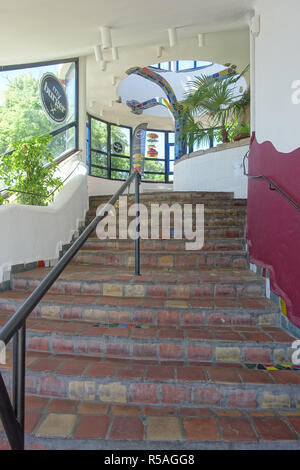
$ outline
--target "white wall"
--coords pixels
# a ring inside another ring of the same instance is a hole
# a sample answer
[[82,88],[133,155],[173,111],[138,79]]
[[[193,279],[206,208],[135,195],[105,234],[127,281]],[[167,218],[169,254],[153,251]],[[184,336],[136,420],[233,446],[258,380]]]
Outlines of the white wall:
[[80,166],[67,182],[52,204],[46,207],[42,207],[14,204],[0,205],[0,244],[2,248],[0,252],[0,282],[8,280],[10,275],[11,266],[26,263],[42,260],[52,262],[57,259],[62,245],[70,242],[74,234],[84,220],[88,205],[88,199],[87,176],[84,172],[85,168]]
[[261,16],[260,21],[261,25],[260,34],[255,40],[255,126],[258,142],[271,141],[278,151],[289,152],[300,147],[300,134],[299,130],[300,114],[300,99],[298,105],[292,103],[292,83],[300,78],[299,55],[300,29],[299,31],[300,4],[299,0],[258,0],[255,13]]
[[234,147],[221,150],[203,152],[196,152],[192,154],[187,158],[184,157],[175,164],[174,173],[174,191],[202,191],[225,192],[234,192],[234,198],[247,198],[247,178],[243,174],[242,162],[245,154],[249,148],[249,145],[238,146],[234,143]]

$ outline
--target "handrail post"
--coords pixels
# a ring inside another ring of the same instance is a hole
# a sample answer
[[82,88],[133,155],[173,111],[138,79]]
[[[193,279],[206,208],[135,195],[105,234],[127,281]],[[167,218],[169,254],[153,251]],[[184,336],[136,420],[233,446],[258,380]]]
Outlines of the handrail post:
[[24,424],[25,414],[24,410],[25,406],[25,361],[26,339],[26,323],[25,321],[16,333],[13,340],[13,405],[16,418],[19,424],[24,446]]
[[135,211],[136,223],[135,244],[135,275],[140,275],[140,223],[139,216],[140,218],[139,203],[139,189],[141,178],[140,174],[137,170],[135,178]]

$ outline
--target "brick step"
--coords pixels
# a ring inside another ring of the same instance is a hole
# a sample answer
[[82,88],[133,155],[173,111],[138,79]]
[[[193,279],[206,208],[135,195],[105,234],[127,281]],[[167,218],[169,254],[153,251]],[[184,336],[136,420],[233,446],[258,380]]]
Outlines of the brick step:
[[[255,410],[231,406],[230,409],[223,407],[216,408],[210,407],[171,406],[148,403],[141,405],[137,403],[132,404],[116,403],[112,401],[100,403],[85,401],[56,398],[38,397],[27,395],[26,400],[25,436],[26,449],[39,450],[101,450],[105,449],[126,451],[128,456],[132,455],[130,449],[146,451],[141,458],[148,462],[148,449],[163,451],[167,448],[190,451],[191,457],[196,450],[220,449],[227,450],[243,450],[299,449],[300,423],[299,411],[292,409],[281,409]],[[0,429],[0,449],[9,449],[6,439]]]
[[[183,240],[172,239],[168,240],[141,240],[140,245],[142,250],[148,250],[153,252],[160,251],[178,252],[183,251],[191,254],[198,253],[202,253],[202,251],[245,251],[245,242],[243,238],[228,239],[210,239],[209,241],[205,241],[202,250],[187,251],[185,245],[187,240],[183,239]],[[101,240],[98,238],[89,238],[82,247],[82,250],[125,250],[133,250],[134,246],[134,241],[130,239],[105,240]]]
[[[141,266],[163,266],[174,267],[179,266],[191,268],[201,267],[205,266],[209,267],[244,268],[248,267],[247,253],[244,251],[222,251],[208,252],[202,251],[197,253],[193,252],[184,252],[179,255],[178,252],[155,252],[142,250],[141,255]],[[73,264],[96,264],[102,266],[135,266],[134,250],[126,251],[122,250],[114,251],[89,250],[85,249],[79,251],[72,261]]]
[[[210,227],[237,227],[245,225],[245,216],[204,216],[204,222],[205,228]],[[128,221],[122,221],[120,225],[118,216],[115,221],[117,227],[127,227],[134,219],[133,215],[132,217],[128,217]],[[148,218],[142,218],[142,216],[140,220],[142,224],[143,222],[148,223],[148,227],[151,228],[151,221],[150,217]],[[88,225],[95,217],[90,216],[86,216],[86,224]],[[174,227],[174,221],[171,215],[170,222],[170,228],[173,229]],[[191,223],[192,228],[196,228],[195,221],[195,216],[192,219],[192,225]],[[161,227],[161,222],[153,224],[154,227]]]
[[109,325],[97,322],[92,324],[83,321],[67,322],[62,320],[30,319],[27,323],[27,349],[52,353],[76,354],[86,356],[112,357],[164,361],[204,361],[275,363],[289,363],[291,359],[291,346],[295,338],[288,333],[277,327],[227,326],[157,326],[143,325],[139,327],[133,327],[127,324],[120,324]]
[[[220,216],[225,217],[234,216],[246,216],[246,207],[241,206],[225,207],[226,208],[220,207],[208,206],[204,205],[204,212],[205,216],[213,216],[217,217]],[[89,217],[95,217],[97,209],[97,206],[89,209],[86,215]],[[195,204],[193,204],[192,214],[194,217],[196,213]],[[147,206],[149,217],[151,213],[151,205],[144,205]],[[119,213],[118,206],[115,206],[117,217]],[[184,206],[182,205],[182,211],[184,210]],[[130,207],[131,203],[127,206]]]
[[[140,200],[155,202],[164,201],[178,201],[183,202],[197,200],[229,201],[233,202],[242,203],[246,203],[247,201],[243,199],[233,199],[233,192],[200,192],[180,191],[176,191],[168,192],[164,191],[162,192],[155,192],[151,193],[147,192],[140,192]],[[92,202],[96,202],[100,201],[100,203],[106,202],[110,199],[111,195],[102,195],[98,196],[90,196],[89,201]],[[134,194],[126,194],[129,200],[134,200]]]
[[[194,270],[169,268],[154,268],[144,267],[142,275],[136,277],[132,272],[132,268],[118,267],[111,267],[92,265],[70,265],[53,285],[49,293],[67,294],[96,295],[119,297],[134,297],[167,298],[171,300],[198,298],[210,296],[221,297],[257,297],[265,295],[265,279],[246,269],[229,269],[212,268],[208,269],[200,268]],[[49,272],[50,268],[38,268],[29,271],[12,274],[11,281],[12,289],[29,291],[37,286],[42,278]]]
[[[212,199],[194,198],[190,198],[185,200],[175,199],[170,200],[162,199],[150,200],[140,197],[140,201],[147,207],[149,207],[153,204],[159,204],[166,203],[171,205],[175,203],[182,204],[204,204],[206,208],[225,208],[242,208],[247,209],[247,200],[229,199],[218,200]],[[90,198],[89,205],[90,209],[96,210],[99,206],[99,205],[107,203],[109,200],[109,195],[103,199],[99,200],[91,200]],[[127,201],[128,207],[134,203],[134,197],[127,197]],[[116,208],[118,206],[118,202],[115,205]]]
[[[243,226],[233,226],[229,227],[204,227],[204,241],[214,239],[220,239],[224,240],[231,239],[229,240],[236,239],[240,239],[244,237],[245,227]],[[158,239],[153,241],[165,241],[162,238],[162,228],[160,227],[158,231]],[[170,239],[171,241],[175,240],[174,235],[174,231],[172,228],[170,231]],[[98,238],[96,230],[94,230],[91,235],[90,239]],[[117,226],[116,229],[116,239],[119,240],[119,231]],[[183,232],[183,236],[181,241],[185,242],[187,241]],[[140,240],[148,240],[149,237],[145,239],[142,235]],[[111,237],[108,241],[115,241]],[[149,235],[152,233],[149,229]]]
[[[43,318],[47,319],[110,323],[127,323],[138,325],[144,324],[166,326],[170,325],[185,326],[210,325],[245,325],[274,326],[279,325],[278,307],[268,299],[262,298],[220,298],[209,297],[200,299],[180,300],[169,300],[161,298],[140,298],[128,297],[124,298],[105,296],[92,296],[53,294],[47,294],[32,314],[30,318]],[[28,296],[29,292],[12,290],[10,291],[0,292],[0,314],[13,314]]]
[[[244,364],[224,366],[218,363],[211,365],[207,363],[182,365],[178,363],[173,364],[139,361],[122,361],[92,358],[88,359],[76,356],[48,355],[28,352],[26,374],[26,392],[31,395],[49,398],[53,397],[73,400],[88,401],[94,404],[111,404],[148,406],[174,406],[170,414],[175,414],[181,406],[193,408],[194,414],[209,407],[216,411],[220,409],[231,410],[237,408],[248,410],[294,410],[299,408],[300,392],[299,394],[300,370],[264,370],[250,369]],[[11,390],[11,357],[8,363],[0,368],[8,389]]]

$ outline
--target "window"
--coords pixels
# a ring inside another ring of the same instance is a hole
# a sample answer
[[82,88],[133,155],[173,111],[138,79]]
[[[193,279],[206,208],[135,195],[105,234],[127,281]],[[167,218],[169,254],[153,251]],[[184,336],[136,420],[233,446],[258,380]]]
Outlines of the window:
[[[69,59],[62,61],[54,61],[42,63],[16,66],[5,66],[1,68],[0,77],[0,154],[5,153],[12,145],[14,141],[36,135],[51,133],[53,137],[50,148],[55,158],[76,150],[78,146],[78,131],[77,106],[78,84],[78,59]],[[65,90],[68,104],[67,109],[67,114],[64,121],[57,122],[50,118],[44,108],[40,96],[40,83],[42,78],[47,73],[54,74]]]
[[179,61],[165,62],[151,65],[150,68],[151,67],[158,70],[159,71],[167,71],[182,72],[186,71],[197,70],[208,67],[214,64],[212,62],[196,60],[177,60]]
[[127,179],[129,175],[130,169],[131,139],[132,130],[130,127],[120,126],[106,122],[92,116],[88,116],[88,136],[90,136],[88,143],[88,155],[89,171],[90,175],[95,176],[112,179]]

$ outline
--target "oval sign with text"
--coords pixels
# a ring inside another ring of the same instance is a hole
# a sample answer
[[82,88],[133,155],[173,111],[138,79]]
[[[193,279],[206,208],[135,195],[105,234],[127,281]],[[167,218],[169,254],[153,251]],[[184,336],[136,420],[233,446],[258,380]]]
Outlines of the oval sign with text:
[[121,142],[117,141],[116,140],[113,144],[113,151],[118,154],[122,153],[123,149],[123,146]]
[[53,73],[47,73],[42,76],[40,83],[40,96],[43,107],[50,119],[56,122],[61,123],[65,121],[68,115],[68,101],[66,93],[65,88],[61,82]]

